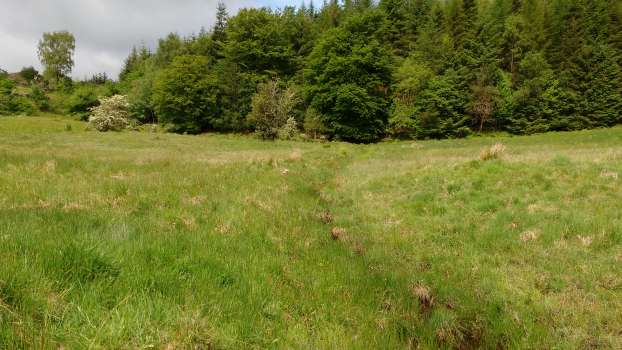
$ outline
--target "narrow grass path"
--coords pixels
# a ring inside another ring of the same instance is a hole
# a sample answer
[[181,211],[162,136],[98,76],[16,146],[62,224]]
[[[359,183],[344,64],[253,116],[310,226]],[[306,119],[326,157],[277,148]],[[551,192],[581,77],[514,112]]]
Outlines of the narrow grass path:
[[603,130],[593,133],[575,133],[570,144],[566,135],[533,136],[530,141],[541,146],[535,149],[525,138],[505,139],[509,152],[500,160],[482,163],[477,157],[480,149],[494,140],[427,142],[403,143],[357,151],[355,159],[338,177],[334,187],[325,196],[332,202],[337,223],[348,232],[347,240],[353,251],[361,251],[375,273],[392,282],[387,287],[386,305],[391,305],[382,322],[391,325],[386,328],[399,332],[406,343],[416,347],[484,348],[495,347],[524,348],[616,348],[622,345],[622,320],[616,310],[620,310],[622,219],[622,190],[616,175],[622,172],[622,138],[618,130]]
[[[331,226],[320,217],[328,205],[321,197],[322,189],[334,179],[336,173],[348,163],[351,146],[280,143],[264,143],[250,139],[222,137],[186,137],[171,135],[82,133],[77,125],[68,132],[62,122],[17,118],[12,128],[5,124],[4,142],[0,148],[1,171],[0,246],[4,262],[0,269],[0,293],[3,303],[1,342],[5,348],[128,348],[149,346],[166,348],[193,347],[239,348],[360,348],[404,345],[401,338],[393,332],[378,332],[376,315],[387,281],[371,277],[362,258],[331,238]],[[26,131],[40,123],[43,129],[33,135]]]

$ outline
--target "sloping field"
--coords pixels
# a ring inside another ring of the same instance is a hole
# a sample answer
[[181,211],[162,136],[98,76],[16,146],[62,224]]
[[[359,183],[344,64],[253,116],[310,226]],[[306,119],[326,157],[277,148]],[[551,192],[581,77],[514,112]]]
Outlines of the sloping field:
[[[63,118],[1,118],[0,123],[0,348],[75,349],[85,348],[228,349],[253,348],[297,349],[494,348],[622,348],[622,128],[521,137],[353,145],[337,143],[262,142],[249,137],[215,135],[189,136],[143,132],[99,133],[84,131],[84,124]],[[480,161],[480,151],[500,141],[507,147],[500,159]]]

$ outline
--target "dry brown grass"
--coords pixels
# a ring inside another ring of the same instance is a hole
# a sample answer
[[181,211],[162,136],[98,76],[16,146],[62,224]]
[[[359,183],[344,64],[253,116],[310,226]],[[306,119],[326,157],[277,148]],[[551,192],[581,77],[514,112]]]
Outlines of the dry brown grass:
[[413,294],[418,300],[423,310],[429,310],[433,306],[434,302],[434,298],[432,294],[431,289],[427,286],[419,283],[412,286],[411,290]]
[[521,240],[525,242],[530,241],[536,240],[539,238],[540,234],[540,230],[536,229],[531,229],[533,230],[528,230],[523,232],[521,235]]
[[608,178],[610,178],[614,180],[618,180],[619,176],[617,172],[610,171],[606,171],[606,170],[601,172],[601,177]]
[[333,222],[334,218],[332,214],[331,213],[327,211],[324,211],[319,213],[318,212],[317,217],[318,219],[325,224],[329,224]]
[[346,230],[343,228],[338,227],[334,227],[331,231],[331,238],[334,240],[339,240],[343,238],[346,233]]
[[483,149],[480,153],[480,160],[485,161],[496,159],[500,159],[502,157],[506,150],[506,146],[501,143],[497,142],[499,143],[496,143],[492,146],[488,148]]
[[185,203],[196,206],[203,204],[206,200],[206,197],[204,196],[193,196],[195,197],[186,198],[184,201]]
[[591,245],[593,241],[593,237],[591,236],[586,236],[578,235],[577,237],[584,247],[585,245],[586,247]]

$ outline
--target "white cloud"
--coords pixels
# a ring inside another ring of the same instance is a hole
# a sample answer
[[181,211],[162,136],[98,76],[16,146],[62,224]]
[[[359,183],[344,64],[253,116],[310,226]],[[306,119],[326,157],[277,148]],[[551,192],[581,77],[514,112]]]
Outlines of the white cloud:
[[30,66],[28,65],[39,66],[35,45],[33,45],[26,39],[20,38],[9,33],[5,33],[0,28],[0,68],[10,71],[14,71],[24,66]]
[[[36,52],[36,46],[43,32],[67,30],[73,33],[76,38],[76,51],[73,77],[80,78],[104,71],[115,78],[118,73],[124,59],[133,45],[145,44],[150,47],[155,47],[158,39],[171,32],[187,35],[199,31],[201,27],[210,28],[214,23],[217,0],[23,0],[0,0],[0,68],[10,71],[18,71],[21,67],[32,65],[40,69]],[[231,15],[240,8],[257,5],[256,0],[224,0]]]

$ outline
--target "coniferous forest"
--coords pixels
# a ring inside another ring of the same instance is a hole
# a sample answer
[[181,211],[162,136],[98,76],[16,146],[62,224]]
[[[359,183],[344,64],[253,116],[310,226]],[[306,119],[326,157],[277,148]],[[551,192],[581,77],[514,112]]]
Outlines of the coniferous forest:
[[[217,19],[214,26],[187,37],[171,34],[160,40],[155,51],[144,47],[133,47],[117,82],[106,91],[108,95],[119,93],[127,96],[133,116],[141,122],[158,122],[169,125],[172,131],[189,133],[257,131],[266,138],[275,138],[283,127],[302,129],[307,135],[324,135],[330,139],[367,143],[385,138],[452,138],[490,131],[524,134],[606,127],[622,123],[622,2],[615,0],[382,0],[377,3],[366,0],[326,1],[319,9],[312,3],[280,9],[259,8],[243,9],[231,17],[222,3],[215,10]],[[85,112],[98,102],[94,93],[74,88],[70,112]]]
[[[32,66],[10,72],[0,70],[0,349],[622,349],[622,0],[332,0],[318,7],[312,3],[280,9],[252,8],[229,12],[222,2],[199,19],[213,25],[172,34],[132,48],[135,38],[115,47],[88,35],[91,29],[76,25],[65,31],[44,33],[37,46],[43,72]],[[150,25],[175,28],[206,1],[148,1],[153,10],[122,0],[55,0],[53,7],[82,7],[58,16],[71,23],[97,6],[101,13],[87,18],[97,27],[125,13],[151,21]],[[94,46],[111,53],[121,74],[111,79],[105,72],[76,80],[86,67],[101,67]],[[6,24],[0,17],[0,64],[16,69],[26,57],[16,53],[19,45],[3,44]],[[1,1],[0,15],[8,3],[34,19],[28,1]],[[116,43],[131,31],[116,28],[108,39]],[[13,33],[30,39],[31,23]]]
[[216,26],[186,39],[173,34],[160,40],[157,50],[133,49],[120,76],[121,86],[135,103],[137,115],[173,123],[180,131],[197,132],[209,130],[245,130],[253,128],[246,117],[252,109],[252,98],[260,83],[278,79],[279,84],[296,90],[300,98],[292,113],[300,125],[309,124],[321,128],[332,138],[358,142],[370,142],[386,136],[424,138],[459,137],[486,130],[498,130],[518,134],[612,126],[622,120],[622,4],[615,0],[453,0],[383,0],[378,4],[363,0],[325,3],[320,9],[311,4],[282,10],[246,9],[229,18],[223,5],[218,8]]

